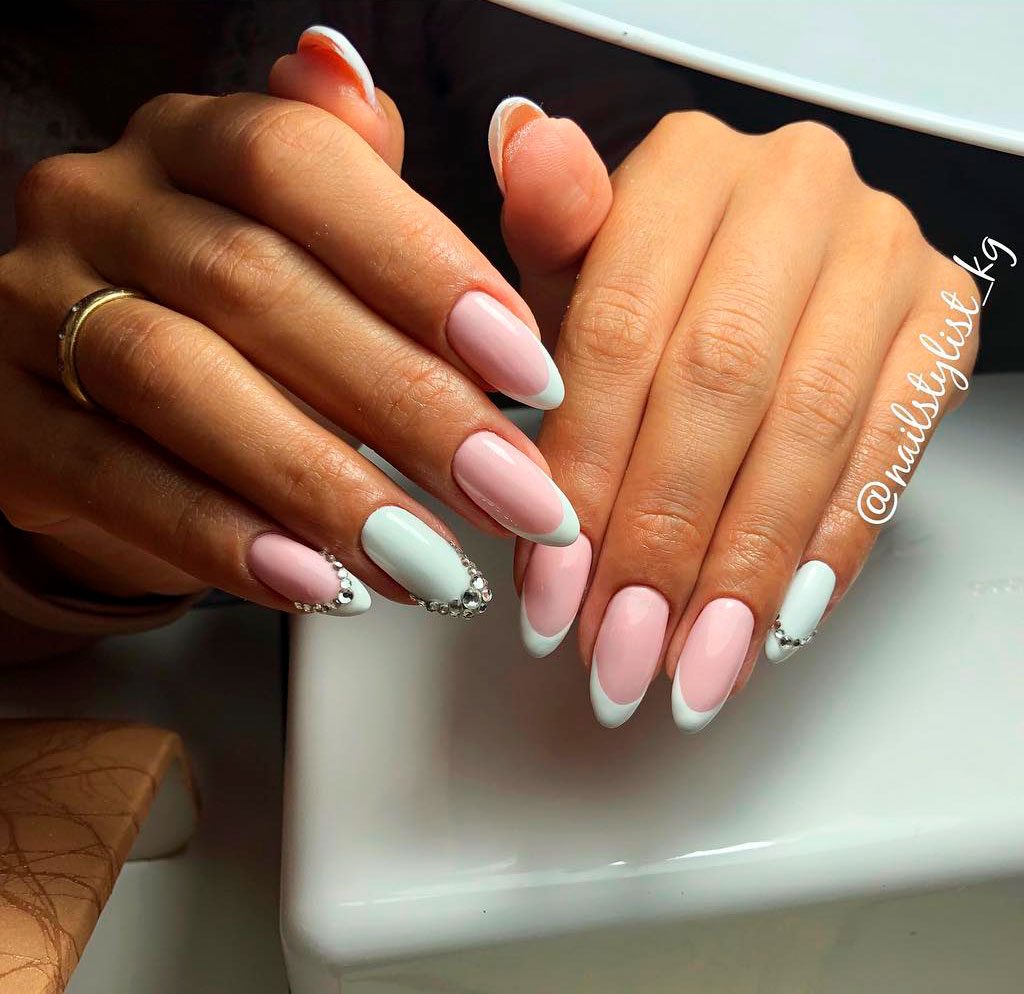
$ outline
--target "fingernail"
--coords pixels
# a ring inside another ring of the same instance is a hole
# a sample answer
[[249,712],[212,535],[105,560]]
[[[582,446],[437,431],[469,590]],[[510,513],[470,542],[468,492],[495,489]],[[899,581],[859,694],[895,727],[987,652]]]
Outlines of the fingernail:
[[374,109],[378,106],[373,79],[362,57],[346,36],[333,28],[317,25],[306,29],[300,37],[297,46],[297,51],[301,53],[311,51],[328,53],[340,61],[341,67],[357,86],[365,99]]
[[836,578],[832,569],[824,562],[815,560],[804,563],[796,572],[787,590],[775,625],[766,638],[764,649],[767,660],[777,663],[789,657],[812,637],[827,607],[835,588]]
[[254,576],[280,595],[294,602],[295,606],[306,613],[324,613],[339,616],[350,616],[364,613],[371,605],[371,599],[366,587],[329,553],[319,553],[283,535],[267,533],[257,537],[249,549],[248,564]]
[[591,662],[590,691],[593,710],[599,722],[609,728],[618,727],[630,718],[642,700],[656,671],[661,655],[669,613],[669,605],[663,596],[649,587],[629,586],[618,591],[608,604],[600,627]]
[[522,452],[494,433],[482,431],[469,436],[456,451],[452,466],[453,474],[460,487],[474,502],[499,523],[520,536],[542,545],[567,546],[575,542],[580,533],[578,517],[568,500],[547,474]]
[[469,291],[459,299],[449,315],[447,326],[448,340],[457,354],[489,384],[514,399],[535,408],[548,410],[558,407],[564,398],[564,387],[562,379],[546,348],[528,326],[494,298],[481,291]]
[[493,112],[488,131],[488,146],[492,165],[499,188],[504,196],[506,192],[503,175],[504,153],[508,141],[526,124],[533,120],[547,116],[537,104],[521,96],[510,96],[501,101]]
[[700,731],[714,718],[725,702],[733,686],[749,647],[754,623],[753,614],[743,602],[730,598],[719,598],[706,605],[693,625],[678,659],[672,690],[672,711],[676,725],[684,731],[692,733]]
[[484,611],[491,598],[489,585],[464,554],[412,513],[398,506],[384,506],[374,511],[366,520],[361,532],[361,543],[368,557],[386,573],[418,599],[431,611],[437,610],[444,614],[458,614],[468,617]]
[[576,617],[588,579],[592,557],[592,547],[585,535],[581,534],[574,543],[566,547],[536,546],[532,550],[523,583],[520,614],[521,635],[527,651],[536,658],[547,656],[560,645]]

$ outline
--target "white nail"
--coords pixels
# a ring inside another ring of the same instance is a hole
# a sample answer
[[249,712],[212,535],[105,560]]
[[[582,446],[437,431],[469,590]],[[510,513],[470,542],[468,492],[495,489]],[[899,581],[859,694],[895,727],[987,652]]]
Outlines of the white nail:
[[[788,589],[778,616],[781,628],[788,637],[797,639],[808,637],[814,632],[828,605],[835,587],[836,578],[832,569],[823,561],[808,561],[798,569]],[[764,650],[766,659],[778,663],[792,655],[799,647],[781,645],[774,632],[770,631],[765,641]]]
[[544,111],[534,102],[520,96],[510,96],[500,102],[493,113],[488,130],[488,146],[492,165],[499,188],[504,196],[505,190],[503,175],[503,155],[506,139],[506,125],[512,112],[520,108],[528,108],[535,111],[538,116],[545,117]]
[[375,109],[378,105],[372,76],[362,57],[345,35],[335,29],[320,25],[314,25],[303,31],[298,43],[298,49],[320,47],[328,49],[348,64],[358,79],[365,99]]
[[468,586],[470,578],[459,554],[447,540],[410,512],[397,506],[384,506],[374,511],[365,521],[361,534],[362,547],[371,560],[412,594],[424,600],[450,601],[461,596]]

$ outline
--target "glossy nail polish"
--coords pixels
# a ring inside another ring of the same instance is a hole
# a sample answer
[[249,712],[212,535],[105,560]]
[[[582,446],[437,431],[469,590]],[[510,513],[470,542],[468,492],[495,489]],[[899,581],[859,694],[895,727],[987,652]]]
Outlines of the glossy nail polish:
[[488,131],[488,147],[492,166],[501,194],[506,192],[503,173],[505,148],[509,140],[518,130],[531,121],[546,116],[543,110],[535,103],[521,96],[510,96],[501,101],[493,112]]
[[677,726],[689,733],[700,731],[713,719],[724,704],[733,686],[749,647],[754,624],[753,614],[743,602],[730,598],[719,598],[708,603],[699,615],[688,636],[679,657],[673,682],[672,695],[673,717]]
[[781,631],[770,630],[766,638],[764,649],[766,658],[773,662],[781,662],[799,649],[800,645],[784,644],[782,639],[798,641],[811,638],[829,603],[835,587],[836,579],[834,572],[825,562],[815,560],[804,563],[796,572],[786,593],[778,615],[778,625]]
[[630,586],[619,590],[609,602],[600,627],[591,662],[590,685],[591,702],[598,721],[607,728],[618,727],[630,718],[642,700],[657,669],[661,656],[669,613],[669,605],[663,596],[651,588],[643,586]]
[[453,350],[479,375],[489,384],[512,398],[537,409],[548,410],[558,407],[564,398],[563,381],[547,350],[530,328],[506,307],[489,295],[480,291],[469,291],[457,301],[448,318],[447,335]]
[[373,80],[368,68],[359,53],[346,36],[333,28],[317,25],[306,29],[300,37],[297,46],[297,52],[320,52],[329,54],[338,61],[340,67],[350,77],[366,101],[375,109],[378,105]]
[[538,658],[549,655],[560,645],[573,623],[582,600],[590,570],[592,555],[591,543],[582,533],[573,544],[565,547],[535,546],[531,552],[523,583],[520,611],[520,621],[522,640],[528,652]]
[[319,553],[281,534],[266,533],[257,537],[251,546],[248,555],[248,565],[254,576],[280,595],[294,602],[296,607],[306,613],[322,613],[340,616],[350,616],[364,613],[372,604],[367,588],[329,553]]
[[434,601],[447,603],[461,598],[471,586],[473,579],[460,552],[419,518],[403,508],[395,506],[385,506],[377,509],[368,517],[361,531],[361,544],[368,557],[398,583],[416,597],[428,602]]
[[456,451],[452,466],[453,475],[461,488],[472,500],[496,521],[516,534],[542,545],[567,546],[575,542],[580,533],[578,517],[563,493],[540,467],[519,450],[494,433],[483,431],[469,436]]

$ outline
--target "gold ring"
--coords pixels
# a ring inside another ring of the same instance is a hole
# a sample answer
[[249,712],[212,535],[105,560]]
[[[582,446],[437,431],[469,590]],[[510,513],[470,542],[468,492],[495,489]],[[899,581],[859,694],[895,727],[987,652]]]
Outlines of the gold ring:
[[57,367],[64,387],[74,400],[86,409],[95,409],[97,405],[87,395],[79,379],[76,366],[76,345],[78,336],[87,318],[97,309],[110,301],[127,298],[147,299],[140,293],[132,289],[107,287],[88,294],[70,308],[62,324],[58,338],[58,358]]

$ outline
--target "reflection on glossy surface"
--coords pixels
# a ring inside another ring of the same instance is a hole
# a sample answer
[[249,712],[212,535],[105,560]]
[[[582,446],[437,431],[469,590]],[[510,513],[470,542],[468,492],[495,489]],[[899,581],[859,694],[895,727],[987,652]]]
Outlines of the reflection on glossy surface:
[[511,546],[457,526],[459,537],[495,584],[493,609],[474,625],[454,626],[384,602],[353,624],[305,618],[294,628],[282,926],[300,994],[334,990],[316,983],[360,964],[591,929],[697,918],[1024,873],[1024,772],[1007,758],[1024,754],[1024,588],[1012,582],[1024,562],[1024,465],[1013,454],[1024,436],[1024,383],[1011,377],[979,378],[964,409],[942,426],[896,516],[850,595],[809,646],[780,668],[761,664],[749,687],[696,739],[681,737],[671,720],[668,681],[658,677],[631,722],[612,732],[596,725],[573,637],[543,663],[529,658],[519,645],[516,598],[509,578]]

